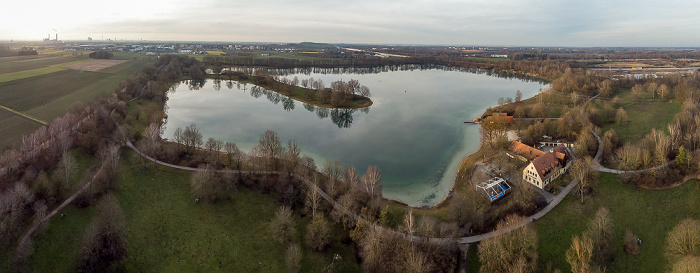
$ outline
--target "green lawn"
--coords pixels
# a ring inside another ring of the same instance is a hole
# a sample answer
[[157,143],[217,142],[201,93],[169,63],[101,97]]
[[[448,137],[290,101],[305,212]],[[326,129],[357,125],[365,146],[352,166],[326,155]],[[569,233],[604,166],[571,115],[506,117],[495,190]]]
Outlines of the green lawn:
[[[284,254],[286,248],[273,240],[267,226],[279,205],[273,197],[242,188],[231,201],[220,202],[216,204],[196,203],[190,193],[189,179],[191,173],[162,167],[134,168],[131,164],[131,152],[124,153],[119,185],[116,194],[127,220],[128,236],[128,256],[125,267],[128,272],[285,272]],[[76,251],[85,228],[94,214],[92,209],[79,210],[71,206],[64,211],[68,217],[52,219],[40,238],[34,238],[37,249],[31,260],[32,270],[38,272],[71,272],[76,258]],[[338,272],[355,272],[359,271],[353,248],[341,243],[338,237],[327,253],[316,253],[303,246],[303,231],[310,219],[297,217],[297,228],[300,232],[294,241],[301,243],[304,254],[302,272],[319,272],[330,263],[333,254],[338,253],[342,258],[338,264]]]
[[629,89],[620,89],[616,94],[621,100],[622,107],[627,113],[629,122],[622,124],[617,123],[614,118],[602,126],[602,132],[614,129],[622,143],[636,143],[649,133],[653,129],[662,130],[666,130],[668,124],[672,123],[676,114],[682,110],[682,103],[677,100],[668,100],[652,99],[650,93],[643,101],[638,102],[633,98]]
[[[549,261],[563,272],[569,272],[570,269],[564,254],[570,246],[572,236],[581,235],[599,207],[607,207],[610,211],[614,227],[615,249],[615,259],[607,269],[607,272],[665,272],[669,267],[663,253],[668,232],[682,220],[688,218],[700,219],[700,185],[697,180],[692,180],[677,188],[657,191],[641,189],[633,185],[621,184],[612,174],[603,174],[593,196],[588,197],[582,206],[579,197],[571,193],[549,214],[535,222],[539,238],[539,267],[544,268]],[[623,251],[623,235],[628,228],[642,239],[641,255],[631,256]]]

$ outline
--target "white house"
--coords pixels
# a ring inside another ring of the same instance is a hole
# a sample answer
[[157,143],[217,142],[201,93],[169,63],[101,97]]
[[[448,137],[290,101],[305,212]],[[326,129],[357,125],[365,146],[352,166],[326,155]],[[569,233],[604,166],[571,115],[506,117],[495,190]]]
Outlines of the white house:
[[573,161],[570,150],[564,144],[560,144],[554,148],[551,152],[544,152],[516,141],[511,144],[510,153],[512,157],[529,160],[530,162],[523,171],[523,180],[541,189],[551,188],[551,182],[566,172]]

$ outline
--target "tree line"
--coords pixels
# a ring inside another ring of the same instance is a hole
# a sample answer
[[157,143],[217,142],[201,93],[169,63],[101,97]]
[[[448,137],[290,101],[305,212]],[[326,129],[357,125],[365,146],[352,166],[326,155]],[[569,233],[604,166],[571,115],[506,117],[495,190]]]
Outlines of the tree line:
[[[118,203],[110,193],[115,189],[120,166],[120,148],[126,139],[133,136],[135,131],[128,124],[117,125],[127,119],[126,102],[136,97],[145,97],[162,102],[169,87],[166,83],[184,75],[192,76],[203,71],[204,66],[189,58],[180,56],[163,56],[155,64],[145,67],[141,73],[126,80],[112,93],[87,104],[76,102],[69,107],[67,113],[32,133],[23,136],[21,145],[16,149],[6,148],[0,157],[0,246],[9,250],[27,224],[44,225],[44,218],[51,209],[92,180],[90,187],[75,197],[74,204],[79,207],[97,206],[98,213],[83,235],[74,271],[91,272],[110,270],[121,270],[126,255],[125,222]],[[76,158],[71,151],[78,146],[89,155],[97,159],[97,165],[87,169],[78,177]],[[33,249],[31,242],[18,249],[13,261],[15,268],[24,268]],[[145,114],[147,119],[162,120],[162,110],[153,109]]]

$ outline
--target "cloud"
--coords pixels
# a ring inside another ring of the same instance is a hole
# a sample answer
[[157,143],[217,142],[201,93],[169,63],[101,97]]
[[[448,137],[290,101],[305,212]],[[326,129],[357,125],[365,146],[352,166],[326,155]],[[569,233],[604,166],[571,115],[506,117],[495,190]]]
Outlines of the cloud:
[[[700,19],[695,15],[700,9],[700,3],[689,3],[682,1],[608,1],[508,0],[440,1],[406,0],[361,1],[307,0],[296,1],[276,0],[242,1],[210,0],[204,1],[160,0],[154,4],[150,1],[123,0],[107,9],[84,0],[73,2],[67,0],[58,5],[47,1],[48,9],[61,7],[64,21],[43,9],[37,13],[36,27],[45,29],[32,32],[27,38],[39,39],[51,25],[60,25],[66,39],[83,39],[87,36],[98,37],[102,35],[134,39],[161,40],[192,40],[290,42],[310,41],[340,43],[471,44],[554,46],[700,46]],[[23,32],[11,27],[18,18],[0,19],[0,39],[9,39],[3,34]],[[23,4],[11,4],[10,9],[27,9]],[[83,5],[87,11],[69,8]]]

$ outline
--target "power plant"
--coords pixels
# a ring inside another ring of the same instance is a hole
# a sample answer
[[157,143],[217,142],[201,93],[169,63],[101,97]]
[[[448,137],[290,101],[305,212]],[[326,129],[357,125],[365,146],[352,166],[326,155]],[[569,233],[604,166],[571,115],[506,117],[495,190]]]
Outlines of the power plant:
[[[48,42],[53,41],[51,39],[51,35],[50,33],[46,36],[48,37],[44,39],[44,42]],[[58,42],[58,34],[56,29],[52,29],[55,33],[55,39],[53,40],[54,42]]]

